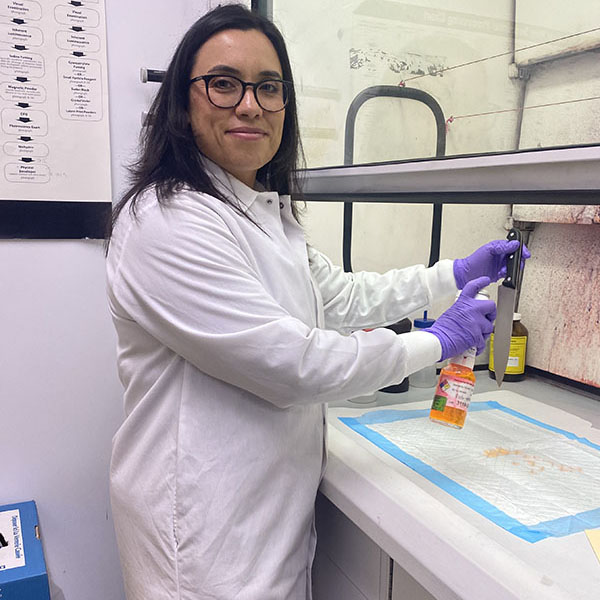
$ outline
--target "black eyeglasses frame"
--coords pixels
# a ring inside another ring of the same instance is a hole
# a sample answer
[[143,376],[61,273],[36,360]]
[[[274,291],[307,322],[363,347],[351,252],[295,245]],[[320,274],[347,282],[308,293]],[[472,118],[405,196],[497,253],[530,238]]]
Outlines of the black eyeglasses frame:
[[[246,82],[233,75],[227,74],[209,74],[207,75],[202,75],[192,78],[189,82],[189,86],[198,81],[204,81],[208,100],[212,104],[218,108],[225,109],[236,108],[242,101],[245,95],[247,87],[251,87],[256,101],[262,110],[273,113],[279,112],[285,108],[289,100],[291,86],[291,82],[276,78],[270,78],[264,79],[258,82]],[[225,107],[217,105],[211,97],[209,90],[209,84],[211,80],[218,77],[227,77],[236,80],[242,84],[242,92],[239,100],[234,105]],[[284,95],[283,100],[283,105],[280,109],[272,110],[264,107],[261,103],[258,97],[257,92],[258,87],[269,82],[275,82],[283,84]]]

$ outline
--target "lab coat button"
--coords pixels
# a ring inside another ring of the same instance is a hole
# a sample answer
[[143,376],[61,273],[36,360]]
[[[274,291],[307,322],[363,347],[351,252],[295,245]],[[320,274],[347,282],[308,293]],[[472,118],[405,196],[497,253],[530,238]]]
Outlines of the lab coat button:
[[285,203],[281,202],[279,204],[280,209],[283,209],[284,208],[284,204]]
[[272,202],[272,199],[267,199],[267,204],[272,204],[273,200]]

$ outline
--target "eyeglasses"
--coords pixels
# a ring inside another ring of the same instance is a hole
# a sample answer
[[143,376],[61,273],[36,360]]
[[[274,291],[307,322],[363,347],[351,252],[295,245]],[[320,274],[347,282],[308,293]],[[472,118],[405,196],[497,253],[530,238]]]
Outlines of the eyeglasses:
[[248,87],[252,88],[256,101],[261,108],[268,112],[278,112],[284,109],[288,101],[292,83],[278,79],[266,79],[256,83],[244,81],[234,76],[213,74],[195,77],[189,81],[190,86],[197,81],[204,80],[208,99],[215,106],[221,108],[234,108],[240,104]]

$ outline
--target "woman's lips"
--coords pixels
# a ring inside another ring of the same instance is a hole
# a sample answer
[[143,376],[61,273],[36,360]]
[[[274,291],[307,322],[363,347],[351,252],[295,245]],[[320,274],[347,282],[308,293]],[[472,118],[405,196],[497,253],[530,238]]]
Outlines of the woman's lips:
[[264,138],[267,134],[262,130],[254,128],[240,127],[227,130],[227,134],[232,135],[238,139],[249,140],[258,140]]

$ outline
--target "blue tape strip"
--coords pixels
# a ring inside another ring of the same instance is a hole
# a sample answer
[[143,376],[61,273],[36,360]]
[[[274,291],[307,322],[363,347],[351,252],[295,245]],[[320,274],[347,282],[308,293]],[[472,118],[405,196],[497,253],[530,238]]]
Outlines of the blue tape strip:
[[[550,537],[561,537],[589,529],[600,527],[600,508],[527,526],[502,511],[470,490],[440,472],[434,468],[406,452],[382,435],[370,429],[369,425],[428,417],[429,409],[423,410],[384,410],[369,412],[357,418],[339,416],[339,420],[383,450],[451,495],[464,504],[504,529],[520,538],[532,543]],[[502,405],[495,401],[472,403],[468,411],[500,410],[540,427],[554,432],[600,451],[600,446],[565,430],[544,423]]]

